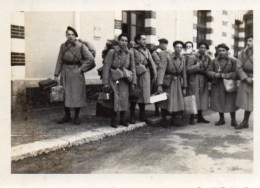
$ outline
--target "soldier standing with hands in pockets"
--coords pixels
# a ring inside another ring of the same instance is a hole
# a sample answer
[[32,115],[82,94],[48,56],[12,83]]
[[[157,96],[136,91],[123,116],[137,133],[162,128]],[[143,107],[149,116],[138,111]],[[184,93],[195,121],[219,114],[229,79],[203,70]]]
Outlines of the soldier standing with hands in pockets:
[[60,84],[64,87],[65,93],[65,99],[64,104],[65,116],[56,123],[61,124],[72,121],[71,120],[70,108],[74,108],[75,110],[74,124],[79,126],[80,122],[79,116],[80,108],[86,105],[86,93],[85,78],[84,73],[94,68],[95,64],[94,58],[92,54],[89,50],[87,46],[77,40],[78,35],[75,29],[69,26],[68,25],[66,32],[67,41],[61,45],[56,66],[55,73],[55,80],[58,81],[58,77],[61,73]]

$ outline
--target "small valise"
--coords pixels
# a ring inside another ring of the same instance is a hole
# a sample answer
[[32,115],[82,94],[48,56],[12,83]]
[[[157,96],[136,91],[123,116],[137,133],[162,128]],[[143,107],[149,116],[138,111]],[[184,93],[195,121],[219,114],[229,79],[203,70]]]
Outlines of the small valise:
[[65,93],[64,88],[62,85],[59,85],[51,88],[50,99],[51,102],[63,102],[65,97]]
[[160,93],[162,94],[157,94],[151,95],[150,99],[150,103],[154,103],[167,100],[167,93]]
[[57,85],[59,84],[54,80],[50,79],[52,78],[47,78],[49,79],[43,80],[38,82],[40,88],[43,89],[47,89]]

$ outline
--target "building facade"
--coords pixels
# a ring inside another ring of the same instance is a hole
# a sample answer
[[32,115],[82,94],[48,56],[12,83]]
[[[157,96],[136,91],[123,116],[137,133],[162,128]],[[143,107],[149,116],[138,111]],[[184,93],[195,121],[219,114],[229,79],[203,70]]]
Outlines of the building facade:
[[[169,50],[173,51],[172,43],[176,40],[188,41],[192,41],[195,49],[198,42],[205,39],[210,45],[210,51],[214,54],[216,45],[224,42],[229,46],[231,55],[237,55],[238,50],[244,47],[245,43],[245,22],[242,17],[249,11],[204,10],[188,11],[123,11],[82,11],[60,12],[13,12],[11,22],[11,59],[12,81],[12,112],[16,110],[22,110],[28,107],[28,101],[30,101],[30,88],[37,88],[39,80],[53,77],[60,45],[66,41],[65,31],[68,26],[72,26],[77,30],[80,39],[88,41],[94,45],[96,49],[96,68],[85,74],[87,87],[97,86],[102,83],[97,73],[97,68],[102,67],[102,61],[101,54],[108,39],[113,39],[123,32],[128,34],[132,41],[136,34],[142,33],[146,34],[148,46],[157,45],[159,38],[167,38],[169,42]],[[252,24],[249,18],[247,24]]]

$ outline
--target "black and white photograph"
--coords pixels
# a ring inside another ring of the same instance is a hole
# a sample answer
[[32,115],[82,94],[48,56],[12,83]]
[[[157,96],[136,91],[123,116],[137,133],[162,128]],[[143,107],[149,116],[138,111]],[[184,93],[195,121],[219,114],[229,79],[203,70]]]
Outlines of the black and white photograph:
[[[145,175],[197,175],[208,174],[210,178],[215,175],[234,175],[233,184],[237,175],[251,176],[256,173],[255,138],[254,89],[254,45],[258,45],[254,39],[255,9],[242,7],[238,9],[224,6],[217,10],[212,7],[200,9],[179,9],[174,7],[163,10],[152,6],[148,8],[123,9],[86,10],[78,9],[62,10],[15,10],[10,13],[9,25],[10,85],[10,135],[6,135],[10,140],[10,176],[17,176],[21,178],[28,175],[39,178],[43,175],[57,175],[64,178],[76,175],[89,177],[89,175]],[[183,182],[182,186],[169,184],[169,187],[251,187],[245,184],[238,186],[219,184],[195,185]],[[114,183],[114,187],[128,187],[118,185]],[[56,182],[55,187],[62,187]]]

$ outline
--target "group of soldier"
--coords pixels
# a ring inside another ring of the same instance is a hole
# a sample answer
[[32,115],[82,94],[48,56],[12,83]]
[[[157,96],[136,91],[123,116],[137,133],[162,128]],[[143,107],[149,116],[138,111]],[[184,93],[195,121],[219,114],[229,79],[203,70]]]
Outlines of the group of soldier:
[[[219,44],[216,48],[215,58],[213,60],[208,52],[210,46],[204,41],[199,42],[197,46],[198,52],[194,52],[192,42],[187,42],[177,41],[173,42],[174,53],[167,50],[168,43],[168,39],[159,39],[159,45],[151,51],[146,46],[146,36],[142,34],[137,35],[134,39],[134,43],[129,43],[129,37],[125,34],[120,34],[117,39],[117,44],[114,48],[110,49],[104,59],[102,75],[103,86],[104,90],[113,90],[112,95],[111,108],[114,110],[111,114],[111,126],[116,128],[118,124],[116,121],[117,112],[120,112],[120,125],[127,126],[136,122],[136,117],[135,113],[137,103],[139,107],[139,121],[146,121],[145,108],[146,104],[150,104],[150,99],[151,93],[167,93],[167,100],[161,101],[155,104],[155,114],[158,115],[161,109],[162,120],[161,125],[166,128],[171,125],[174,126],[180,126],[175,119],[185,110],[184,101],[185,96],[195,95],[198,114],[191,114],[189,123],[193,126],[196,122],[201,123],[210,123],[202,115],[203,111],[207,111],[209,107],[214,111],[219,112],[219,119],[215,124],[217,127],[225,124],[224,113],[230,113],[231,119],[231,126],[237,129],[248,128],[248,122],[250,114],[253,110],[253,36],[247,37],[247,45],[239,54],[237,59],[229,55],[229,47],[224,44]],[[65,116],[57,123],[64,123],[71,120],[70,112],[69,108],[75,108],[75,114],[74,123],[79,124],[80,122],[78,114],[80,109],[85,103],[85,81],[83,73],[91,69],[94,59],[89,50],[76,39],[77,33],[73,28],[68,27],[66,32],[67,42],[62,44],[55,73],[55,78],[57,81],[59,73],[62,73],[62,78],[65,89]],[[241,80],[237,90],[230,92],[226,91],[223,80]],[[236,111],[240,108],[245,110],[243,121],[238,124],[236,120]],[[132,99],[129,94],[133,91],[139,91],[139,95]],[[125,112],[130,109],[130,121],[125,120]],[[77,53],[81,54],[83,61],[79,61],[73,53]],[[172,114],[171,122],[168,122],[166,116]],[[211,85],[211,89],[209,93],[209,85]]]

